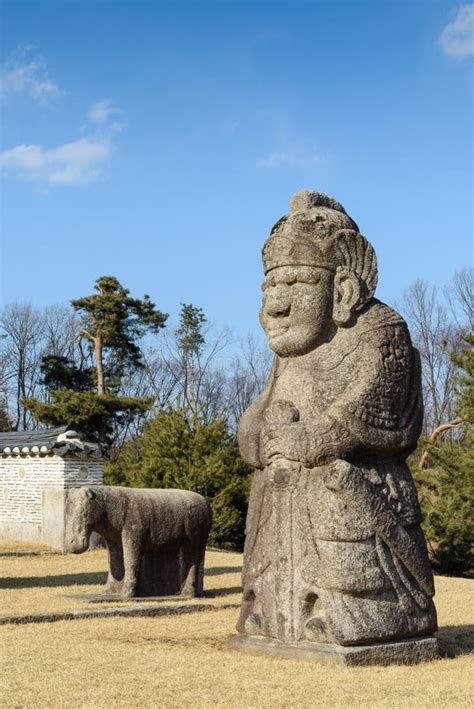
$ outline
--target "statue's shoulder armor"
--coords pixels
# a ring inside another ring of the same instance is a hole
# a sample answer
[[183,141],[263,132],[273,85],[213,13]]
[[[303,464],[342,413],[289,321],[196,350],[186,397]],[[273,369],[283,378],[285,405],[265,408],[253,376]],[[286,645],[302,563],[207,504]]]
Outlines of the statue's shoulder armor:
[[[361,366],[365,366],[365,356],[361,355],[361,350],[377,355],[379,351],[383,354],[384,348],[391,343],[397,342],[397,349],[402,348],[405,355],[413,350],[407,326],[404,320],[398,313],[376,299],[372,299],[358,316],[354,324],[347,328],[340,328],[338,335],[338,346],[316,355],[314,361],[319,370],[336,370],[339,366],[358,358]],[[275,377],[279,372],[275,367]]]
[[398,313],[382,303],[374,299],[371,304],[360,317],[358,323],[360,341],[377,352],[378,367],[374,370],[370,379],[371,383],[363,398],[354,409],[353,413],[363,421],[377,428],[396,430],[401,426],[408,410],[412,410],[418,398],[418,385],[416,372],[418,361],[416,351],[413,347],[406,322]]
[[388,306],[374,298],[373,298],[358,318],[357,327],[360,335],[365,335],[366,340],[368,333],[373,333],[373,339],[382,341],[388,337],[392,336],[397,332],[404,335],[410,340],[407,324],[401,315]]
[[374,298],[370,305],[359,317],[357,326],[359,342],[365,346],[369,346],[379,352],[384,370],[388,370],[393,376],[397,369],[401,372],[411,369],[416,352],[412,344],[408,328],[406,323],[402,316],[392,309]]

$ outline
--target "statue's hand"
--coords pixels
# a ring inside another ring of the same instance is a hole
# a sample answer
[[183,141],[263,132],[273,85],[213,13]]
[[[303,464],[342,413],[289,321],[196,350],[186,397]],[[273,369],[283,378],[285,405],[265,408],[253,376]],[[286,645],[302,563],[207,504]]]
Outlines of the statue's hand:
[[298,462],[304,463],[307,455],[308,439],[307,432],[303,424],[296,422],[297,423],[281,424],[274,428],[266,427],[262,433],[263,453],[265,464],[269,464],[274,460],[279,457]]
[[351,438],[349,430],[335,420],[328,417],[325,423],[322,423],[320,431],[312,433],[308,447],[308,467],[317,467],[326,465],[331,462],[344,457],[348,451],[353,450],[357,442],[354,438]]

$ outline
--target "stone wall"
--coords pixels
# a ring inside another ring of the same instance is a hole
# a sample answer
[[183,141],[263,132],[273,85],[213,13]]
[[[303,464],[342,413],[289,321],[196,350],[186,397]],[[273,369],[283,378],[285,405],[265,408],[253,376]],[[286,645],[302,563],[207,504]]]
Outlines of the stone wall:
[[62,546],[58,541],[63,524],[63,497],[60,493],[68,488],[87,485],[101,485],[103,477],[103,461],[70,457],[63,458],[53,454],[44,456],[34,455],[8,456],[0,458],[0,537],[5,538],[50,543],[59,548]]

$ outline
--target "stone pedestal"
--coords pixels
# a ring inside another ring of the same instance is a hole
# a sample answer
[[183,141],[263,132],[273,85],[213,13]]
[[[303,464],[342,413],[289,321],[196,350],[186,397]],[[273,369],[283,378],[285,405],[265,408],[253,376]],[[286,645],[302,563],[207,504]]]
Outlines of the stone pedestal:
[[413,665],[421,662],[434,660],[440,658],[439,644],[435,637],[420,638],[395,642],[379,643],[372,645],[346,647],[321,643],[305,642],[285,643],[271,638],[241,635],[231,638],[228,642],[228,647],[251,654],[259,654],[312,661],[319,663],[334,663],[347,666],[389,665],[394,664]]

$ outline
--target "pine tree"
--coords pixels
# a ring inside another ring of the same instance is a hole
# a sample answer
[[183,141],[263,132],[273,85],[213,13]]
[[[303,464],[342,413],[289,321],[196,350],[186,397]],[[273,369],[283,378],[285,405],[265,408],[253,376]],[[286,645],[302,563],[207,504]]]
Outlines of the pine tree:
[[33,399],[25,399],[25,403],[37,420],[48,425],[75,424],[89,439],[108,442],[114,424],[124,425],[132,420],[134,416],[151,408],[154,399],[141,397],[122,397],[117,394],[124,372],[142,367],[138,341],[147,332],[157,333],[163,327],[168,316],[159,311],[147,295],[140,299],[130,297],[129,290],[124,288],[114,276],[103,276],[96,281],[95,288],[97,293],[71,301],[73,306],[82,316],[81,337],[90,345],[95,368],[80,368],[67,359],[49,356],[43,359],[42,366],[43,381],[49,389],[50,401],[44,402]]
[[191,412],[197,412],[199,408],[198,384],[200,355],[201,355],[205,344],[205,340],[203,332],[203,327],[207,321],[204,311],[200,308],[191,304],[181,304],[179,327],[175,330],[176,342],[182,364],[183,388],[183,400],[190,408]]
[[204,311],[200,308],[191,304],[185,304],[181,304],[180,322],[179,326],[176,330],[176,335],[178,344],[182,352],[191,357],[199,355],[205,343],[202,328],[207,321]]
[[474,490],[473,472],[474,468],[474,457],[472,442],[469,446],[449,442],[445,442],[434,447],[431,452],[431,466],[420,475],[424,493],[421,502],[424,519],[423,527],[430,548],[433,567],[438,573],[474,577],[474,512],[473,508]]
[[113,431],[114,424],[119,427],[123,427],[130,423],[136,415],[150,410],[153,404],[153,398],[124,397],[106,393],[100,396],[94,392],[63,389],[50,392],[50,403],[32,399],[25,400],[27,405],[37,420],[49,426],[60,426],[66,423],[71,424],[81,432],[86,439],[110,444],[110,437]]
[[49,391],[55,391],[63,389],[71,389],[75,391],[93,391],[95,388],[95,368],[77,366],[72,360],[65,357],[54,355],[47,355],[42,358],[40,368],[41,376],[40,383],[46,387]]
[[168,315],[158,310],[147,294],[142,300],[129,297],[129,290],[124,288],[114,276],[103,276],[96,281],[95,288],[97,293],[71,301],[74,309],[82,315],[82,324],[81,335],[90,342],[94,350],[97,381],[97,393],[102,396],[106,391],[106,373],[104,369],[104,356],[108,353],[113,355],[114,365],[110,369],[115,378],[120,377],[127,366],[134,368],[141,367],[141,357],[137,341],[147,332],[157,333],[164,326]]
[[423,526],[430,550],[433,566],[437,572],[474,577],[474,511],[473,507],[474,491],[474,437],[473,433],[474,413],[474,389],[473,385],[474,365],[474,336],[465,337],[466,346],[452,358],[463,372],[458,381],[459,397],[458,412],[463,425],[459,439],[454,441],[442,441],[428,447],[427,452],[428,468],[415,470],[415,477],[420,488],[420,498],[424,519]]
[[240,458],[235,437],[230,434],[224,421],[217,418],[207,423],[187,408],[179,406],[175,408],[158,412],[154,418],[146,423],[142,435],[127,442],[121,452],[117,462],[107,467],[107,483],[150,488],[176,488],[194,490],[209,499],[213,513],[213,524],[209,544],[230,549],[242,549],[243,545],[250,475],[251,470]]
[[460,415],[471,425],[470,431],[472,436],[472,426],[474,422],[474,334],[469,334],[464,338],[465,346],[458,352],[453,355],[453,361],[461,368],[462,372],[459,378],[459,409]]

